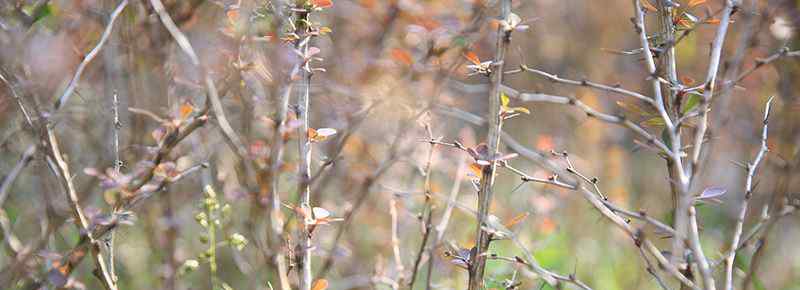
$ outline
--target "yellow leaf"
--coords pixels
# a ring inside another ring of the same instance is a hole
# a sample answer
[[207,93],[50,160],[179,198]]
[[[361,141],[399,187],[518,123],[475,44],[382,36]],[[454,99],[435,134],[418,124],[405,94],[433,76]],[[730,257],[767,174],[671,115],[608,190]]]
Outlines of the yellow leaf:
[[524,107],[515,107],[510,109],[512,110],[510,111],[517,113],[521,113],[530,114],[530,110]]
[[324,35],[332,32],[332,29],[326,26],[323,26],[319,28],[319,33],[320,35]]
[[508,109],[508,105],[510,101],[509,97],[505,94],[506,93],[501,92],[501,105],[504,109]]

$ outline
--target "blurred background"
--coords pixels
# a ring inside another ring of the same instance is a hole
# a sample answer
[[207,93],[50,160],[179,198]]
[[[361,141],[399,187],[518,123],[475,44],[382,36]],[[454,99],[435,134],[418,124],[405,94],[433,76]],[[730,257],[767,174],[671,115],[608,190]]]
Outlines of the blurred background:
[[[433,226],[441,224],[451,193],[458,194],[441,241],[423,257],[414,289],[424,289],[428,273],[435,289],[466,289],[467,273],[444,253],[474,246],[477,197],[468,165],[473,161],[467,153],[444,146],[429,146],[427,125],[435,138],[472,147],[485,140],[486,128],[472,116],[486,116],[488,79],[468,72],[466,54],[474,53],[482,62],[494,56],[498,1],[436,0],[334,0],[332,6],[313,13],[311,19],[322,27],[312,45],[320,49],[311,85],[311,127],[337,129],[337,134],[313,145],[312,173],[320,172],[312,187],[313,204],[349,220],[316,227],[312,265],[316,276],[324,271],[330,289],[392,289],[393,283],[408,282],[424,235],[425,175],[429,173]],[[116,21],[107,43],[85,70],[75,92],[62,109],[51,115],[84,210],[91,218],[110,213],[116,188],[101,173],[114,166],[114,94],[119,98],[121,173],[134,177],[147,165],[166,127],[156,118],[180,122],[203,106],[206,96],[203,76],[164,28],[149,1],[131,1]],[[693,192],[712,186],[727,189],[720,202],[699,205],[702,243],[710,260],[720,259],[727,248],[744,190],[746,172],[736,164],[752,161],[759,147],[764,104],[775,95],[768,141],[771,150],[756,175],[757,184],[745,225],[745,234],[758,225],[760,232],[737,257],[737,277],[745,276],[757,247],[763,256],[750,289],[800,289],[800,229],[796,215],[780,215],[781,210],[793,208],[800,191],[797,175],[800,116],[800,62],[789,56],[759,67],[714,101],[710,115],[710,137]],[[204,254],[207,230],[195,219],[203,211],[204,185],[211,185],[230,209],[221,218],[221,239],[238,232],[249,242],[241,249],[218,247],[219,278],[234,289],[267,289],[278,284],[273,260],[277,251],[291,250],[291,246],[276,246],[266,212],[271,199],[227,143],[213,116],[208,124],[192,133],[169,154],[170,170],[182,171],[204,163],[209,164],[164,188],[132,209],[136,220],[115,230],[114,251],[120,289],[211,289],[205,262],[191,272],[184,262]],[[246,158],[260,165],[269,164],[272,144],[285,141],[283,163],[277,173],[284,218],[292,219],[298,191],[297,130],[289,113],[291,131],[277,141],[274,134],[281,94],[297,56],[284,39],[287,26],[276,28],[271,1],[164,1],[167,11],[187,37],[219,89],[225,113],[248,150]],[[491,212],[505,222],[529,213],[512,229],[544,267],[565,275],[572,274],[595,289],[659,289],[633,242],[575,192],[537,183],[522,183],[518,176],[500,168]],[[531,29],[514,33],[504,66],[510,71],[522,64],[566,78],[615,85],[647,95],[652,94],[640,53],[628,53],[641,46],[630,19],[634,16],[633,1],[513,0],[513,10]],[[564,159],[547,155],[551,150],[566,151],[578,172],[598,179],[599,187],[612,203],[671,223],[672,200],[665,160],[625,128],[593,119],[573,106],[525,102],[511,98],[511,104],[531,111],[505,122],[503,130],[524,147],[544,153],[555,165],[566,167]],[[58,99],[83,58],[97,43],[118,0],[1,0],[0,11],[0,68],[26,102],[47,109]],[[16,236],[23,244],[35,246],[35,257],[20,263],[8,246],[0,255],[0,269],[24,270],[1,289],[18,289],[28,281],[46,278],[47,272],[78,240],[80,233],[69,221],[72,215],[61,185],[37,153],[0,197],[6,220],[2,237]],[[744,73],[784,47],[799,48],[794,29],[800,22],[800,1],[745,1],[730,27],[724,50],[720,80],[734,67]],[[574,97],[602,112],[625,115],[660,137],[663,124],[648,121],[653,113],[636,108],[643,105],[632,98],[584,87],[560,84],[530,73],[507,74],[504,84],[519,91]],[[29,128],[6,81],[0,91],[0,174],[6,182],[29,146],[37,144],[40,137]],[[678,73],[685,85],[698,84],[705,80],[710,44],[718,24],[697,22],[676,47]],[[539,289],[541,282],[534,274],[508,261],[491,260],[487,268],[487,288],[504,289],[503,281],[514,278],[522,289]],[[73,275],[75,288],[100,289],[92,261],[84,261]],[[694,17],[714,19],[723,1],[710,0],[694,6],[678,0]],[[553,173],[540,163],[518,156],[509,163],[532,176],[546,178]],[[523,254],[512,241],[493,242],[491,251],[507,258]],[[631,221],[665,251],[672,242],[642,222]],[[296,220],[287,223],[289,245],[296,243]],[[653,12],[647,16],[648,32],[659,28]],[[744,36],[744,23],[752,23],[753,37]],[[741,62],[729,62],[740,48],[744,50]],[[50,233],[41,233],[48,225],[59,225]],[[761,218],[766,206],[772,218]],[[749,12],[753,22],[741,21]]]

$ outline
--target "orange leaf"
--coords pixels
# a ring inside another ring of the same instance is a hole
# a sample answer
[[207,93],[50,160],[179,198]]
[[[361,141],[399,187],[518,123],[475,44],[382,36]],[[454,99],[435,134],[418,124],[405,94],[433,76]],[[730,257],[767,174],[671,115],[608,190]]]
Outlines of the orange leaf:
[[311,0],[312,5],[319,8],[328,8],[333,6],[333,4],[332,0]]
[[505,223],[506,228],[510,228],[517,224],[518,224],[528,217],[529,215],[528,211],[518,215],[514,217]]
[[394,60],[404,64],[410,66],[413,64],[413,60],[411,54],[407,51],[402,49],[396,48],[391,50],[391,56]]
[[466,58],[471,62],[476,65],[480,65],[480,60],[477,55],[474,52],[470,51],[469,51],[464,54],[465,59]]
[[483,170],[482,166],[476,163],[472,163],[471,165],[470,163],[469,169],[472,175],[473,175],[477,178],[480,178],[482,175]]
[[311,290],[323,290],[327,289],[328,285],[328,281],[325,279],[317,279],[313,284],[311,288]]
[[555,149],[554,142],[552,136],[548,135],[539,135],[537,139],[536,148],[538,149],[546,152]]
[[714,18],[710,19],[709,19],[704,22],[704,23],[708,24],[712,24],[715,25],[720,23],[720,19]]
[[681,78],[682,81],[685,85],[690,86],[694,84],[695,82],[696,81],[692,78],[687,76],[685,76]]
[[315,128],[308,128],[307,134],[309,139],[311,140],[315,140],[319,135]]
[[226,14],[229,21],[229,22],[234,23],[238,21],[239,17],[239,10],[237,9],[232,9],[226,12]]
[[651,4],[648,0],[645,0],[641,1],[642,6],[646,11],[651,12],[656,12],[657,10],[657,8]]
[[690,8],[696,7],[696,6],[704,4],[708,0],[690,0],[687,5]]
[[540,224],[539,225],[541,232],[545,233],[549,233],[553,232],[556,228],[556,224],[555,223],[551,218],[547,217],[546,217],[542,219]]
[[188,102],[186,102],[180,106],[179,111],[180,119],[187,119],[189,115],[193,112],[194,108],[192,104]]

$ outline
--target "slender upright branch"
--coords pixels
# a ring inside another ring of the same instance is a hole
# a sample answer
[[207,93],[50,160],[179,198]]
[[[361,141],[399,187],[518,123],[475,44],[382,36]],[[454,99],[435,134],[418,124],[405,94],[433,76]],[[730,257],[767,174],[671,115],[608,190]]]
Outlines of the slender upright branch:
[[746,177],[744,198],[739,208],[736,222],[734,227],[734,231],[730,245],[730,251],[725,259],[726,267],[726,271],[725,290],[733,290],[733,266],[737,248],[739,247],[740,240],[742,233],[745,217],[748,209],[748,205],[753,193],[753,180],[759,165],[769,150],[767,146],[768,128],[769,117],[772,103],[773,97],[770,97],[765,105],[763,121],[763,127],[761,135],[761,144],[755,158],[752,162],[747,164],[747,173]]
[[701,100],[701,112],[699,125],[695,133],[693,150],[691,156],[691,169],[692,175],[696,173],[702,148],[704,138],[708,125],[708,113],[714,93],[716,80],[721,60],[723,46],[730,22],[730,18],[737,6],[739,0],[725,0],[725,6],[723,9],[719,25],[717,29],[715,38],[711,45],[711,52],[704,85],[703,96]]
[[[476,252],[470,259],[468,290],[479,290],[483,288],[483,282],[486,259],[484,253],[488,251],[490,240],[490,234],[483,230],[491,206],[495,176],[496,162],[492,160],[489,165],[483,167],[478,198],[477,230],[475,244]],[[500,26],[497,31],[496,48],[495,54],[492,64],[492,72],[490,76],[489,111],[487,117],[489,127],[486,142],[488,146],[488,154],[493,157],[497,153],[500,142],[500,133],[502,129],[502,120],[500,114],[501,105],[500,101],[506,51],[511,39],[511,31]],[[511,0],[501,0],[500,19],[508,19],[511,12]]]
[[[424,193],[424,202],[423,211],[420,216],[423,226],[423,237],[412,268],[411,278],[409,282],[408,287],[412,290],[416,280],[419,268],[426,250],[432,229],[432,217],[433,213],[431,177],[432,173],[432,159],[436,144],[430,142],[430,145],[424,169],[423,171],[424,177],[423,189]],[[424,125],[429,138],[433,140],[433,134],[429,122]],[[432,262],[429,267],[433,266]]]

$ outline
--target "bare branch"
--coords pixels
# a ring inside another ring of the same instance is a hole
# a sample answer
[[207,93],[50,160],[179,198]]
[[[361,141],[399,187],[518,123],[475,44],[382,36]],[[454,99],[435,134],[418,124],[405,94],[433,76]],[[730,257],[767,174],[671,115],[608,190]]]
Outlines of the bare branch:
[[84,57],[60,98],[54,103],[54,112],[59,110],[68,100],[73,93],[78,83],[85,68],[99,53],[103,46],[107,41],[113,30],[114,24],[115,21],[122,12],[128,3],[128,0],[122,0],[111,14],[109,21],[99,41],[93,49]]
[[576,86],[583,86],[596,89],[603,91],[615,93],[625,96],[628,96],[644,102],[652,106],[656,105],[655,104],[652,98],[646,96],[636,92],[622,88],[618,85],[608,85],[596,83],[588,80],[574,80],[562,78],[554,74],[552,74],[536,69],[531,68],[526,65],[522,64],[519,69],[508,71],[505,74],[513,74],[521,72],[527,72],[544,77],[553,82]]

